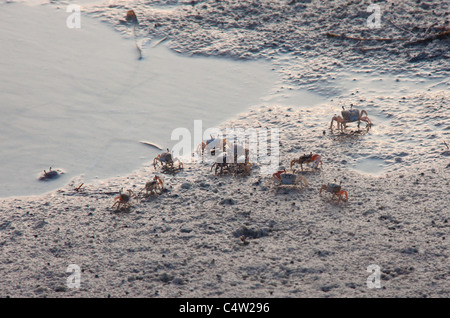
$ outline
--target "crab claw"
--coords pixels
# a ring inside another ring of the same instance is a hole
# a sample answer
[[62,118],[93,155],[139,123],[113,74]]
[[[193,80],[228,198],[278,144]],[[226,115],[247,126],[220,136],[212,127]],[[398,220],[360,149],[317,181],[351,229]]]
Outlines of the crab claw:
[[155,176],[154,179],[156,181],[162,186],[163,186],[163,181],[161,177],[157,176]]
[[311,161],[313,162],[313,166],[312,164],[313,169],[319,168],[318,167],[320,163],[322,166],[322,161],[320,155],[316,154],[312,156]]
[[342,197],[343,200],[345,196],[345,201],[348,201],[348,195],[346,191],[345,190],[341,190],[338,194],[338,204],[340,201]]

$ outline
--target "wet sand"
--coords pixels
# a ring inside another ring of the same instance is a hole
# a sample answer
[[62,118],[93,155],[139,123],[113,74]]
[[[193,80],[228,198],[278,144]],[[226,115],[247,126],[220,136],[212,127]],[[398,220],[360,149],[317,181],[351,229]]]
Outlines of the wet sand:
[[[362,53],[358,46],[322,36],[328,30],[361,32],[352,22],[366,19],[365,6],[334,4],[327,7],[316,1],[297,1],[290,7],[283,1],[269,1],[262,6],[250,1],[205,2],[194,5],[181,5],[174,11],[153,11],[151,1],[138,6],[138,17],[148,16],[141,26],[160,24],[150,34],[171,36],[171,47],[186,54],[226,55],[241,58],[261,57],[273,60],[276,70],[285,76],[279,94],[306,87],[328,94],[328,101],[313,108],[287,103],[281,106],[259,105],[222,123],[219,128],[238,127],[280,128],[280,161],[286,167],[292,159],[309,152],[320,153],[323,159],[322,170],[304,174],[310,185],[302,190],[278,190],[265,184],[269,178],[255,165],[249,177],[215,176],[207,164],[185,162],[185,168],[173,177],[165,175],[166,193],[148,200],[132,200],[129,211],[117,211],[111,207],[121,188],[139,191],[156,172],[150,162],[127,176],[85,184],[79,192],[73,190],[84,181],[76,178],[67,186],[41,196],[0,199],[0,249],[0,296],[5,297],[398,297],[449,297],[449,216],[450,151],[445,143],[449,144],[448,65],[445,48],[449,41],[437,41],[421,46],[402,47],[390,42],[382,49]],[[344,88],[330,79],[347,67],[383,74],[389,70],[402,78],[416,78],[415,86],[401,97],[381,90],[368,93],[355,87]],[[405,1],[400,4],[392,4],[391,20],[397,25],[413,31],[413,15],[425,26],[444,22],[448,8],[439,1],[428,1],[417,5],[415,1]],[[354,102],[368,113],[374,124],[367,134],[339,134],[328,129],[332,115],[340,111],[341,101]],[[319,194],[320,185],[336,179],[348,193],[349,201],[338,203],[328,194]],[[109,21],[117,21],[127,6],[99,6],[90,9],[92,16]],[[82,270],[80,288],[71,289],[66,286],[68,264],[78,264]],[[379,265],[381,288],[369,289],[367,266]],[[377,31],[376,36],[404,36],[403,31],[391,25]],[[359,162],[382,164],[381,172],[358,168]],[[440,84],[431,89],[420,87],[420,80],[427,76]],[[270,25],[249,25],[256,18],[266,18]],[[224,27],[223,34],[203,27],[214,24],[215,28]],[[216,42],[201,33],[217,35]],[[278,26],[272,37],[267,37],[274,26]],[[269,40],[279,38],[277,46]],[[242,43],[230,48],[228,43]],[[309,64],[296,62],[304,58]],[[233,38],[225,41],[225,33]],[[119,31],[123,26],[113,23]],[[246,236],[246,245],[240,238]]]
[[[265,185],[269,177],[259,175],[256,165],[250,177],[214,176],[208,164],[186,164],[184,170],[175,176],[165,175],[166,194],[146,200],[132,200],[130,210],[117,211],[111,207],[120,188],[139,191],[156,172],[150,164],[125,178],[117,178],[83,186],[80,192],[73,190],[80,184],[76,182],[62,189],[42,196],[1,200],[2,296],[47,297],[376,297],[448,297],[449,218],[448,207],[449,173],[445,158],[438,159],[432,167],[423,165],[378,177],[358,173],[345,168],[335,151],[345,143],[363,143],[366,136],[337,141],[331,134],[312,136],[303,129],[299,114],[285,108],[275,108],[270,111],[254,110],[232,125],[246,125],[264,122],[268,125],[277,125],[277,118],[283,118],[282,162],[287,163],[296,156],[299,140],[319,145],[324,159],[323,171],[305,173],[310,185],[304,190],[281,190]],[[327,194],[318,195],[322,182],[333,182],[332,177],[343,181],[342,186],[349,194],[349,201],[338,203]],[[82,270],[80,289],[69,289],[66,285],[68,264],[78,264]],[[377,264],[381,270],[381,289],[367,288],[367,266]],[[246,236],[247,246],[239,238]]]

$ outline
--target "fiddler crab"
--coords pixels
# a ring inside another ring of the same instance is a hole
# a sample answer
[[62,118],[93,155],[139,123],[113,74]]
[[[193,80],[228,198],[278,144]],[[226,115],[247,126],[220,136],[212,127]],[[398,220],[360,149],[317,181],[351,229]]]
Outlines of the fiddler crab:
[[163,172],[175,173],[183,168],[183,163],[177,158],[173,158],[173,156],[171,152],[170,153],[168,148],[167,151],[165,151],[158,155],[158,156],[154,158],[153,163],[155,169],[157,168],[158,162],[161,166],[161,168]]
[[123,193],[123,189],[121,189],[118,196],[115,197],[114,200],[115,201],[111,208],[112,208],[117,205],[116,210],[117,211],[121,209],[128,209],[131,207],[130,200],[133,195],[134,195],[132,191],[133,190],[127,190],[128,194]]
[[332,183],[324,184],[321,186],[319,194],[321,194],[324,189],[325,191],[333,194],[333,198],[335,196],[339,197],[337,202],[339,203],[341,199],[348,201],[348,195],[346,191],[341,189],[341,181],[338,185],[337,183]]
[[238,162],[234,164],[234,174],[235,176],[240,175],[245,176],[249,176],[251,173],[252,164],[248,162]]
[[42,174],[38,179],[42,181],[50,179],[54,179],[58,177],[59,177],[60,173],[61,174],[63,173],[61,171],[53,170],[50,166],[49,171],[44,170],[43,176]]
[[147,182],[144,187],[138,194],[139,195],[144,191],[145,191],[145,195],[146,197],[158,194],[158,195],[163,193],[164,189],[163,179],[162,178],[158,176],[154,176],[152,180]]
[[342,106],[342,112],[341,110],[342,117],[338,115],[334,115],[331,120],[330,129],[333,129],[333,124],[335,120],[336,122],[337,129],[340,129],[342,131],[346,128],[347,124],[353,122],[357,122],[359,130],[361,121],[366,122],[366,128],[368,129],[371,127],[372,123],[368,117],[366,110],[353,109],[353,104],[351,104],[351,109],[346,111],[344,106]]
[[138,24],[138,20],[136,15],[134,11],[132,10],[128,10],[126,16],[126,21],[129,23],[134,24]]
[[246,176],[250,175],[252,164],[248,161],[250,161],[249,154],[250,154],[249,149],[242,146],[238,144],[234,144],[224,152],[219,153],[216,157],[215,161],[211,167],[211,172],[215,167],[215,175],[222,175],[228,172],[234,174],[235,176],[240,175]]
[[225,152],[221,152],[223,153],[218,154],[215,161],[212,165],[211,167],[211,171],[215,168],[215,175],[217,175],[220,168],[219,176],[220,175],[222,175],[227,172],[231,172],[232,171],[231,167],[232,167],[230,162],[227,162],[227,153]]
[[250,153],[249,149],[239,144],[233,144],[232,151],[233,152],[229,155],[232,155],[234,160],[232,164],[232,169],[235,176],[239,175],[248,176],[250,175],[251,171],[252,165],[250,162]]
[[216,155],[216,151],[221,152],[226,152],[227,146],[229,146],[229,144],[227,140],[223,138],[216,138],[211,136],[211,138],[202,143],[197,146],[197,153],[202,156],[203,156],[206,151],[208,155],[214,156]]
[[310,165],[312,162],[312,169],[318,169],[320,163],[321,168],[322,166],[322,160],[320,155],[316,154],[312,154],[312,152],[308,155],[304,154],[297,159],[292,160],[290,164],[290,168],[292,169],[293,165],[296,164],[300,164],[301,168],[301,171],[303,171],[303,164],[305,164]]
[[306,178],[304,176],[296,174],[292,172],[288,172],[287,170],[282,167],[277,172],[273,174],[271,179],[268,181],[266,185],[273,183],[278,186],[291,186],[299,188],[303,188],[308,186],[308,182]]

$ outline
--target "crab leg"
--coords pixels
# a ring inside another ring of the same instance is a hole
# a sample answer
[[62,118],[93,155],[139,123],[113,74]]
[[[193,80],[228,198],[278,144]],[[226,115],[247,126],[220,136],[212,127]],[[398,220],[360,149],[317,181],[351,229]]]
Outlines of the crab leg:
[[306,186],[308,186],[308,182],[306,178],[302,176],[297,176],[301,181],[298,183],[302,183]]
[[333,122],[335,121],[337,122],[337,126],[339,130],[339,125],[337,116],[333,116],[331,121],[330,128],[331,130],[333,127]]
[[338,193],[338,203],[340,202],[341,198],[343,198],[345,196],[347,202],[348,199],[348,195],[346,191],[342,190]]
[[372,123],[368,117],[366,115],[365,117],[361,117],[361,120],[368,123],[370,125],[372,125]]
[[320,189],[319,195],[320,194],[322,193],[322,190],[326,190],[328,187],[326,185],[322,185]]

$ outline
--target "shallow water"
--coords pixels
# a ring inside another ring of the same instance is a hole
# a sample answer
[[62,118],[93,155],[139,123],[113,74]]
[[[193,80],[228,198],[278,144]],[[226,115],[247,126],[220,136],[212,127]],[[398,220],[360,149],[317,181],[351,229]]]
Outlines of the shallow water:
[[[366,110],[374,124],[369,133],[362,136],[330,136],[328,143],[338,147],[333,159],[362,173],[377,176],[447,156],[443,144],[450,132],[448,124],[448,77],[427,79],[426,69],[418,72],[416,76],[349,70],[327,74],[330,80],[318,86],[310,85],[308,90],[291,85],[281,79],[286,69],[293,68],[296,62],[286,58],[284,65],[272,65],[268,62],[244,61],[208,57],[184,57],[168,50],[156,40],[144,42],[143,59],[139,60],[134,40],[125,39],[102,23],[82,15],[82,29],[67,29],[66,24],[67,12],[44,6],[29,7],[19,4],[1,5],[4,17],[1,21],[4,49],[0,53],[2,100],[0,125],[1,167],[0,197],[39,194],[58,188],[74,178],[81,182],[124,175],[153,159],[159,151],[139,143],[142,139],[170,148],[176,143],[170,137],[172,130],[182,126],[193,132],[193,120],[202,120],[204,129],[218,125],[254,106],[287,106],[298,112],[304,130],[320,136],[328,128],[332,116],[339,113],[343,105],[348,108],[352,102],[358,108]],[[57,180],[43,183],[36,181],[42,171],[51,167],[65,170],[65,174]],[[305,152],[313,148],[320,153],[320,142],[316,139],[306,143]],[[25,18],[20,21],[16,18],[18,12]],[[160,9],[172,9],[163,5]]]
[[[143,60],[138,60],[134,40],[127,40],[100,22],[81,16],[81,29],[70,29],[66,27],[67,12],[43,6],[26,6],[22,4],[2,4],[2,49],[0,59],[3,115],[0,120],[1,168],[0,197],[43,193],[54,189],[81,175],[83,182],[126,174],[155,157],[159,151],[139,143],[140,140],[147,140],[170,149],[175,142],[171,140],[172,129],[184,127],[192,131],[194,120],[202,120],[204,129],[214,126],[253,105],[260,104],[279,79],[268,63],[236,61],[222,58],[186,57],[171,52],[162,45],[155,47],[156,41],[148,43],[143,49]],[[36,180],[48,167],[63,169],[66,173],[57,180],[43,183]],[[19,11],[22,19],[16,18]]]

